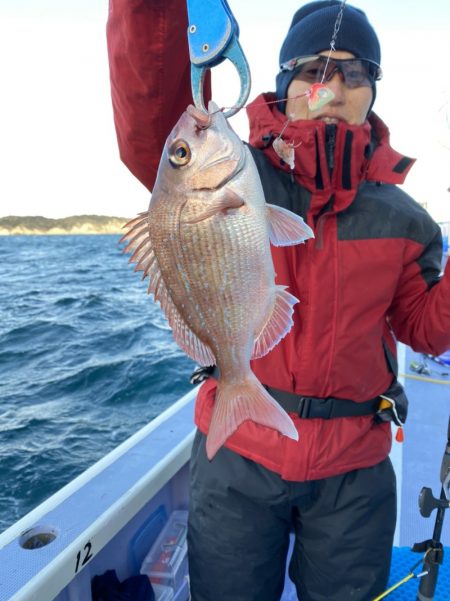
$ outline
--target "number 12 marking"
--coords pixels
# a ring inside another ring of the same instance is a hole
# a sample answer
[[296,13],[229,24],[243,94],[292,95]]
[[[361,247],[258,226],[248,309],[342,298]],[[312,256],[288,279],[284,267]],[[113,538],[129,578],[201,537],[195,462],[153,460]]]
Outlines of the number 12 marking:
[[91,542],[88,542],[84,547],[83,552],[84,550],[84,555],[82,559],[82,551],[78,551],[76,558],[76,563],[75,572],[76,574],[79,570],[81,566],[82,568],[93,556],[92,550],[92,546]]

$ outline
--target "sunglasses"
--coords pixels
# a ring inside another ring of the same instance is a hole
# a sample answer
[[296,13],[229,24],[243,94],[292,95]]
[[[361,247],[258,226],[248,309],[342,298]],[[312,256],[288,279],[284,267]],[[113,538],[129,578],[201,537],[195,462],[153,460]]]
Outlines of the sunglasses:
[[368,87],[372,87],[376,81],[380,80],[382,76],[382,71],[380,66],[375,62],[368,59],[332,59],[326,56],[314,55],[315,56],[300,57],[292,59],[280,66],[282,72],[298,70],[295,78],[308,83],[327,82],[331,80],[337,72],[341,75],[346,86],[350,88],[356,88],[364,86]]

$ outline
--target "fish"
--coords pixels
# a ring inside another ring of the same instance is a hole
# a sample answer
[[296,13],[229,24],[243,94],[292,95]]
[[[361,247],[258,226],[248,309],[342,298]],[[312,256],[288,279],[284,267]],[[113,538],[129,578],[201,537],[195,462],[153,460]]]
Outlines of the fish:
[[201,366],[217,366],[219,373],[214,407],[206,443],[207,456],[210,460],[244,421],[249,420],[276,430],[283,435],[298,441],[298,433],[291,418],[270,395],[251,370],[250,360],[262,357],[273,349],[292,327],[294,306],[299,301],[282,285],[276,285],[270,245],[286,246],[302,243],[314,234],[301,217],[285,209],[266,203],[257,167],[248,148],[234,131],[215,103],[210,101],[207,112],[189,105],[167,138],[161,157],[149,208],[127,224],[127,232],[120,241],[126,244],[122,251],[133,253],[129,260],[149,283],[147,291],[158,301],[171,327],[174,339],[185,353]]

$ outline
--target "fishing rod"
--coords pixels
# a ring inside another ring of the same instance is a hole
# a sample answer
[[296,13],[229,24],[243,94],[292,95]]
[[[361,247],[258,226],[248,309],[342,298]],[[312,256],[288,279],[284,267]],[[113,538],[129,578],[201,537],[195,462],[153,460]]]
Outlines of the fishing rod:
[[[372,601],[379,601],[388,596],[392,592],[413,578],[420,579],[419,589],[415,601],[434,601],[440,564],[443,564],[444,551],[441,538],[445,510],[450,507],[450,415],[449,418],[447,436],[447,442],[441,466],[440,479],[442,484],[440,498],[434,498],[431,488],[423,487],[419,495],[419,507],[422,517],[429,517],[434,509],[437,509],[436,519],[432,539],[413,544],[412,551],[424,554],[423,560],[419,560],[410,570],[409,574]],[[416,568],[422,563],[421,573],[415,573]]]
[[438,575],[440,566],[443,562],[444,550],[441,540],[442,529],[445,512],[450,506],[450,415],[449,418],[447,436],[447,442],[442,461],[440,474],[440,478],[442,485],[439,499],[434,497],[431,488],[427,487],[423,487],[419,496],[419,506],[420,512],[423,517],[429,517],[435,508],[437,511],[433,534],[432,538],[423,542],[414,544],[412,550],[424,554],[420,584],[416,599],[416,601],[433,601],[437,584]]

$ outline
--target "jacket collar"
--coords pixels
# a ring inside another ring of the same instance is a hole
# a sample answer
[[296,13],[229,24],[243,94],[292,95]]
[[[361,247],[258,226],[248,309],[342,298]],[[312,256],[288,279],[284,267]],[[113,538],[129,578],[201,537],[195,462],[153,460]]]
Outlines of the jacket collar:
[[[389,143],[389,131],[385,124],[372,112],[368,120],[362,125],[356,126],[340,123],[336,126],[327,126],[324,121],[306,120],[294,121],[286,124],[286,116],[277,109],[273,94],[263,94],[256,98],[247,108],[250,125],[250,144],[257,148],[263,149],[272,164],[290,173],[290,167],[282,162],[272,146],[273,140],[282,132],[282,139],[287,143],[293,145],[295,153],[295,163],[293,175],[297,181],[312,193],[312,212],[320,210],[334,196],[333,211],[343,210],[351,203],[360,185],[365,181],[372,181],[393,184],[402,184],[414,161],[392,149]],[[330,141],[330,134],[335,132],[335,139]],[[333,167],[330,171],[330,152]]]

